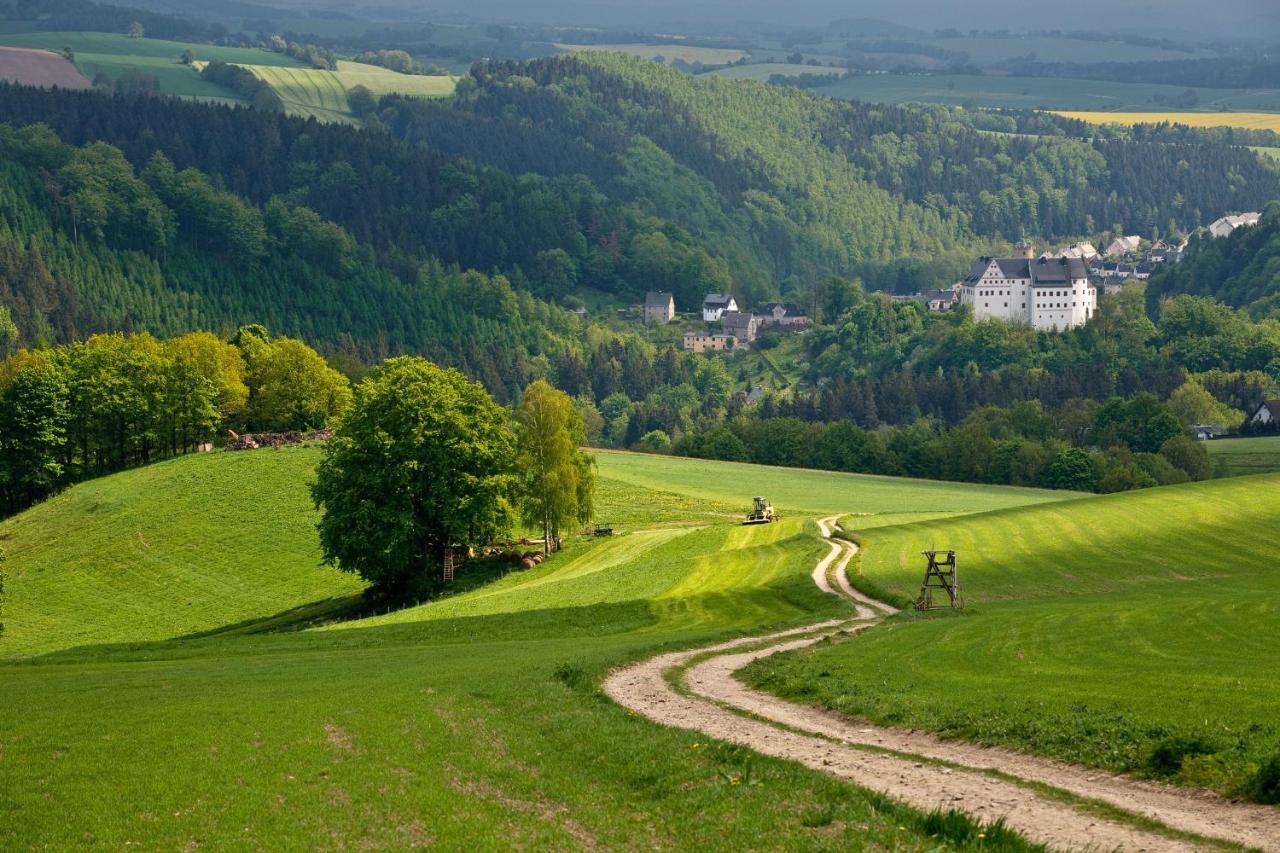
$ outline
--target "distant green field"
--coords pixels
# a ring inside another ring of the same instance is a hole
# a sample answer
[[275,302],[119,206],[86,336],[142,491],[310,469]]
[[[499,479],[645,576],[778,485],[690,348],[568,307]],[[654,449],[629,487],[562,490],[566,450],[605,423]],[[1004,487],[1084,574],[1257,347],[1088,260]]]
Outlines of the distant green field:
[[709,65],[726,64],[736,61],[748,55],[746,51],[738,49],[714,48],[675,44],[604,44],[582,45],[563,43],[555,43],[555,47],[567,52],[588,51],[602,51],[623,53],[643,59],[650,60],[661,56],[668,64],[678,59],[689,63],[698,62]]
[[841,645],[760,663],[750,671],[751,681],[779,692],[887,723],[985,743],[996,743],[1114,770],[1144,772],[1154,747],[1177,738],[1201,740],[1205,755],[1184,762],[1176,780],[1239,794],[1264,762],[1280,752],[1280,677],[1258,662],[1271,658],[1280,621],[1280,475],[1224,480],[873,529],[863,535],[862,574],[869,583],[903,600],[915,597],[923,571],[922,548],[956,548],[967,611],[919,618],[910,613]]
[[967,53],[970,61],[980,66],[992,65],[1032,54],[1040,61],[1089,63],[1098,62],[1128,62],[1162,60],[1185,60],[1210,56],[1209,52],[1186,52],[1157,47],[1141,46],[1109,41],[1018,34],[1008,38],[989,37],[931,38],[910,38],[909,41],[950,51]]
[[157,76],[162,92],[172,95],[228,102],[243,101],[234,92],[202,79],[190,68],[181,64],[180,56],[189,47],[200,61],[220,60],[227,62],[288,67],[299,65],[292,57],[257,49],[222,47],[145,38],[131,39],[122,34],[68,32],[0,33],[0,46],[35,47],[58,50],[68,48],[74,53],[75,63],[90,81],[100,72],[115,80],[127,71],[136,70]]
[[1253,147],[1250,149],[1280,165],[1280,148],[1274,147]]
[[456,78],[444,76],[427,76],[402,74],[377,66],[340,60],[335,75],[341,84],[348,90],[357,85],[363,85],[376,96],[395,93],[415,97],[439,97],[452,95],[456,84]]
[[1223,439],[1211,441],[1205,445],[1215,466],[1220,466],[1223,475],[1232,476],[1267,473],[1280,471],[1280,436]]
[[[630,848],[717,849],[759,847],[761,837],[780,848],[935,850],[943,843],[927,818],[819,773],[651,723],[603,699],[593,686],[609,668],[659,649],[849,612],[815,589],[808,573],[822,548],[811,522],[798,516],[764,527],[741,527],[733,517],[760,483],[782,489],[777,470],[607,454],[600,459],[599,513],[621,531],[614,538],[572,537],[566,551],[542,566],[418,608],[342,624],[342,630],[255,630],[293,627],[360,584],[317,563],[315,516],[305,495],[318,450],[295,448],[189,457],[92,481],[0,525],[7,593],[0,645],[0,673],[0,849],[92,847],[345,848],[474,847],[477,838],[526,849]],[[873,479],[789,473],[796,485],[783,492],[870,507],[873,493],[884,511],[944,502],[964,508],[963,487],[901,482],[892,490]],[[1018,490],[975,489],[981,503],[1009,505],[1038,496]],[[646,490],[635,479],[672,476],[674,489]]]
[[355,123],[346,97],[346,89],[335,73],[327,70],[307,68],[285,68],[272,66],[252,65],[245,67],[266,83],[280,95],[288,114],[337,123]]
[[764,466],[631,453],[599,452],[597,456],[603,476],[645,490],[656,490],[734,506],[744,513],[753,494],[767,496],[778,509],[813,515],[838,512],[877,513],[921,512],[959,514],[1082,497],[1077,493],[851,474]]
[[803,74],[826,75],[838,75],[844,73],[844,69],[824,66],[813,66],[801,64],[775,63],[770,62],[749,64],[719,69],[711,73],[733,79],[750,79],[766,81],[773,75],[798,76]]
[[[816,91],[830,96],[886,103],[921,102],[994,108],[998,107],[1106,112],[1124,111],[1164,113],[1170,111],[1156,98],[1173,99],[1185,93],[1186,87],[1063,78],[933,74],[866,74],[852,76],[822,87]],[[1280,110],[1280,90],[1239,90],[1202,88],[1195,90],[1199,100],[1197,109],[1211,111],[1222,109],[1259,111]],[[1229,113],[1219,117],[1230,119]]]

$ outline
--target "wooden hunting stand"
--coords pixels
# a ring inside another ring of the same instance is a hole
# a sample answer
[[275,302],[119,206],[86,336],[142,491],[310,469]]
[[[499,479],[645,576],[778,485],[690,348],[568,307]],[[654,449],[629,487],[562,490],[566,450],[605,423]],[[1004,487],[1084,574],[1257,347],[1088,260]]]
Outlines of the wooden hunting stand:
[[444,555],[442,565],[442,579],[446,582],[450,582],[454,579],[455,561],[455,555],[453,549],[448,549]]
[[916,610],[927,610],[934,609],[933,598],[933,590],[940,589],[947,591],[951,608],[963,608],[964,602],[958,583],[956,554],[955,550],[927,550],[922,552],[928,562],[920,593],[914,604]]

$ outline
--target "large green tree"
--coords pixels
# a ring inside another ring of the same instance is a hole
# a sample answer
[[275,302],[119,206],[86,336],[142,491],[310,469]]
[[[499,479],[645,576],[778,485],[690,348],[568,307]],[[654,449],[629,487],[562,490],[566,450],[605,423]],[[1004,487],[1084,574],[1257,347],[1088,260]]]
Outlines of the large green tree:
[[311,494],[323,514],[318,526],[325,560],[345,571],[357,573],[382,591],[395,594],[439,584],[441,563],[449,549],[485,544],[509,528],[514,446],[507,414],[482,387],[455,370],[445,370],[419,357],[391,358],[356,388],[353,404],[326,445]]
[[0,396],[0,489],[7,511],[19,509],[46,496],[58,486],[64,469],[57,458],[65,436],[67,412],[67,387],[57,368],[50,364],[32,364],[19,371]]
[[549,552],[552,542],[558,541],[561,529],[572,521],[587,522],[593,509],[594,460],[580,448],[584,440],[583,420],[572,399],[543,380],[537,380],[526,389],[516,413],[517,466],[522,512],[526,523],[540,525],[544,540],[544,553]]

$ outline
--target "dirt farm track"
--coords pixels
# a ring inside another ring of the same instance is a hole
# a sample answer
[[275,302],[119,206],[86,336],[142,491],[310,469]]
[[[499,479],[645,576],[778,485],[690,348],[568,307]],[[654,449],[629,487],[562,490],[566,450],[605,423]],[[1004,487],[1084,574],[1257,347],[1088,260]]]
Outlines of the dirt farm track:
[[57,86],[70,89],[90,88],[90,83],[70,61],[58,54],[44,50],[9,47],[0,47],[0,81],[46,87]]

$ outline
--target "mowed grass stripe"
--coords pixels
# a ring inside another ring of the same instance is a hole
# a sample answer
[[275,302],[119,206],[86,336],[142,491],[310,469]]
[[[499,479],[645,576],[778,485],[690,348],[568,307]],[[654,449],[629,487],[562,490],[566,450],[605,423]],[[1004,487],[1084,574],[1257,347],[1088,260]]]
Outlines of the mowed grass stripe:
[[1184,762],[1174,781],[1245,795],[1261,765],[1280,752],[1280,725],[1272,710],[1280,705],[1280,675],[1257,662],[1272,658],[1280,619],[1280,474],[1184,485],[870,530],[863,537],[862,569],[867,579],[907,601],[918,593],[925,547],[956,548],[967,609],[958,619],[950,611],[921,618],[912,612],[845,645],[757,665],[747,674],[754,684],[878,721],[1046,754],[1114,770],[1143,772],[1156,745],[1182,737],[1207,743],[1208,756]]

